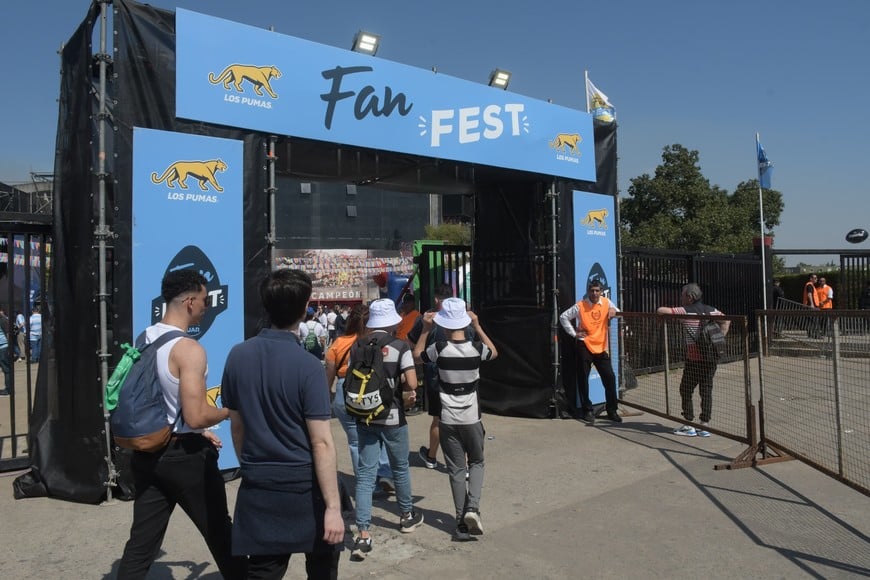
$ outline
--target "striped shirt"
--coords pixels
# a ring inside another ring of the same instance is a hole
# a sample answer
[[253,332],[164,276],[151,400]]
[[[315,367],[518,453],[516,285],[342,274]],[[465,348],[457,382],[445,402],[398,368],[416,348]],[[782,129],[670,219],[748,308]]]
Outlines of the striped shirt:
[[[379,425],[391,427],[399,427],[407,424],[405,416],[403,399],[399,390],[401,383],[400,376],[407,370],[415,368],[411,350],[407,342],[395,338],[383,347],[383,367],[385,376],[394,393],[394,399],[388,416],[384,419],[370,422],[374,425]],[[350,351],[348,366],[352,365],[357,347],[355,342]],[[366,337],[370,339],[382,336],[386,331],[376,330]]]
[[442,406],[440,421],[449,425],[465,425],[478,423],[481,418],[478,396],[479,371],[481,363],[491,359],[493,353],[484,343],[476,341],[439,341],[427,347],[421,355],[422,361],[436,363],[439,373],[439,394]]

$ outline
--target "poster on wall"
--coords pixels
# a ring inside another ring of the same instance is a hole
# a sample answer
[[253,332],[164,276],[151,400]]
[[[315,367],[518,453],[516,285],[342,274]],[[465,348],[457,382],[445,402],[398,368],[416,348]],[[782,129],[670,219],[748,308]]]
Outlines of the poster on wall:
[[[618,302],[616,242],[615,198],[610,195],[573,191],[573,213],[576,299],[579,300],[585,296],[587,284],[595,278],[602,284],[603,295],[619,306]],[[598,371],[593,366],[589,379],[589,395],[593,404],[603,403],[605,399],[604,389]],[[609,340],[611,359],[614,370],[618,369],[619,358],[616,321],[611,321]]]
[[338,249],[276,250],[273,269],[290,268],[302,270],[312,277],[312,302],[324,304],[366,302],[390,295],[392,290],[399,292],[404,284],[414,271],[414,265],[410,246],[401,250],[362,250]]
[[[244,340],[243,309],[242,203],[243,189],[243,145],[241,141],[145,129],[135,127],[133,145],[133,228],[132,232],[133,310],[133,327],[137,333],[161,320],[165,307],[161,294],[161,281],[166,273],[180,269],[195,269],[206,278],[208,309],[199,324],[186,330],[203,345],[208,357],[207,396],[210,405],[221,406],[220,382],[226,357],[232,346]],[[228,469],[239,466],[231,442],[229,422],[225,421],[214,428],[224,445],[220,452],[219,468]]]

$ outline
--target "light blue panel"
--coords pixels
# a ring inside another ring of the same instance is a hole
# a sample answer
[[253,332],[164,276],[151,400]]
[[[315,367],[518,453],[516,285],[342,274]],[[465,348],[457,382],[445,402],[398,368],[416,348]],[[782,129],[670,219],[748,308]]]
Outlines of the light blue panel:
[[[619,306],[616,299],[619,295],[616,265],[616,234],[618,225],[616,221],[615,200],[614,196],[578,191],[573,191],[573,213],[575,272],[575,286],[578,301],[585,296],[586,287],[589,281],[596,278],[601,282],[605,296]],[[604,403],[606,398],[598,371],[593,367],[589,379],[589,395],[593,404]],[[611,322],[609,341],[612,362],[615,373],[618,368],[618,351],[619,347],[616,330],[617,324],[615,320]]]
[[263,132],[521,170],[587,181],[596,181],[592,119],[589,114],[475,83],[181,9],[176,12],[176,113],[178,117]]
[[[187,331],[202,344],[208,355],[208,387],[212,397],[216,397],[226,357],[231,347],[244,339],[243,322],[243,262],[242,247],[243,145],[240,141],[145,129],[135,127],[133,147],[133,251],[133,329],[136,334],[162,318],[164,306],[160,291],[162,278],[168,271],[178,269],[197,269],[208,279],[209,309],[199,325]],[[218,426],[217,432],[224,443],[219,462],[221,469],[237,467],[239,461],[235,458],[228,421]]]

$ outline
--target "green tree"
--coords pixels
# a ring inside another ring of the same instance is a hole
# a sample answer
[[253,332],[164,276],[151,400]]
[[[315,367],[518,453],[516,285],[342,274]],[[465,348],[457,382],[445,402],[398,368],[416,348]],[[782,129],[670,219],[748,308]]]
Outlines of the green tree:
[[[709,182],[702,174],[699,163],[699,153],[675,143],[663,149],[662,164],[657,167],[654,176],[644,174],[631,180],[627,198],[622,199],[620,205],[620,223],[623,245],[628,246],[726,253],[740,253],[752,251],[752,238],[759,236],[758,181],[752,180],[740,183],[733,195]],[[783,207],[781,193],[767,189],[764,193],[765,226],[768,232],[778,224]]]
[[472,238],[471,225],[464,223],[443,223],[436,225],[428,225],[424,226],[426,239],[435,240],[442,240],[451,245],[459,245],[470,246]]

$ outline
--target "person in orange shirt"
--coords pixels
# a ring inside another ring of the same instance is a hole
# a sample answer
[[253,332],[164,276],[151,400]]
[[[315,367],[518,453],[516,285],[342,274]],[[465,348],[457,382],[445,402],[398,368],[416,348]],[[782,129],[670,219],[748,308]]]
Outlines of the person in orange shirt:
[[621,424],[622,420],[618,414],[616,381],[609,350],[609,322],[619,310],[610,300],[602,295],[602,286],[599,280],[594,279],[588,283],[586,296],[560,315],[560,322],[565,332],[575,340],[577,349],[577,363],[578,385],[581,405],[580,416],[582,420],[593,425],[595,420],[592,403],[589,397],[589,375],[593,364],[600,375],[605,390],[607,419]]
[[399,313],[402,319],[397,328],[395,334],[396,338],[404,340],[408,340],[408,334],[421,314],[416,308],[414,295],[409,293],[403,296],[399,308]]
[[826,283],[826,279],[823,277],[819,277],[815,292],[816,305],[820,309],[833,309],[833,289]]

